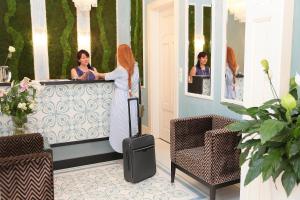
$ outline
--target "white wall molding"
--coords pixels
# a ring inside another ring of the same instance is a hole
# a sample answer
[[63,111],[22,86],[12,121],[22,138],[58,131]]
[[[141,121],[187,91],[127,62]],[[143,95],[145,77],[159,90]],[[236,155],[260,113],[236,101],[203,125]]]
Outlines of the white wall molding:
[[90,11],[91,9],[91,7],[97,7],[97,2],[99,1],[95,0],[72,0],[74,3],[78,11],[79,10],[84,12],[85,11]]
[[30,0],[31,10],[32,33],[33,41],[33,47],[34,65],[34,69],[35,79],[38,80],[48,80],[49,78],[49,68],[48,47],[47,30],[46,11],[46,7],[45,0]]
[[97,0],[73,0],[74,3],[76,8],[77,16],[77,34],[78,50],[82,49],[87,50],[90,54],[91,57],[91,37],[90,18],[90,12],[92,7],[98,7]]

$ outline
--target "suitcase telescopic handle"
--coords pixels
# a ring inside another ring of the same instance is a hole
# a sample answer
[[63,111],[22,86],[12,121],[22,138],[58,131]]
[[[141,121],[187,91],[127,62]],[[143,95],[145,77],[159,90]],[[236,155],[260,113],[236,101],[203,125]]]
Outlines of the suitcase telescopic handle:
[[[130,112],[131,110],[130,105],[131,101],[136,101],[137,113],[137,118],[139,121],[139,98],[135,97],[133,98],[129,98],[128,101],[128,115],[129,119],[128,117],[129,121],[129,136],[132,137],[132,133],[131,118],[131,112]],[[141,125],[138,120],[138,135],[140,135],[141,131]]]

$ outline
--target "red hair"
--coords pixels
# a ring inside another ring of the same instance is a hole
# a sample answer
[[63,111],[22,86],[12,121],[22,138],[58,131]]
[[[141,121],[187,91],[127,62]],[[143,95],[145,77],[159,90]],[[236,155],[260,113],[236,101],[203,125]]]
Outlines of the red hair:
[[[131,78],[133,74],[134,70],[134,66],[135,62],[136,62],[131,49],[128,45],[124,44],[123,44],[119,46],[118,49],[117,55],[119,64],[127,70],[128,74],[128,87],[130,91],[132,86],[131,79]],[[129,92],[129,93],[131,97],[131,92]]]
[[[228,65],[232,72],[234,76],[234,78],[237,70],[237,66],[236,57],[234,51],[231,47],[227,47],[227,59],[226,57]],[[234,79],[235,82],[235,78]]]

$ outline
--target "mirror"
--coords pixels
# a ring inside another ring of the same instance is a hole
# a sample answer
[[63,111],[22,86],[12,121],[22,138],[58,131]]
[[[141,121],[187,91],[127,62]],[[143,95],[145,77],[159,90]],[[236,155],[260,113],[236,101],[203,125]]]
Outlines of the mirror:
[[203,97],[211,97],[212,70],[212,55],[211,51],[212,21],[212,8],[211,1],[209,0],[202,3],[205,1],[188,1],[187,8],[187,23],[188,25],[186,34],[187,36],[187,42],[188,42],[186,55],[187,59],[186,66],[186,94],[189,95]]
[[245,0],[226,0],[225,7],[225,26],[226,30],[224,30],[226,34],[226,40],[224,44],[223,73],[223,82],[222,80],[223,88],[223,92],[222,96],[224,101],[233,101],[242,102],[244,94],[244,68],[245,46],[245,30],[246,6]]

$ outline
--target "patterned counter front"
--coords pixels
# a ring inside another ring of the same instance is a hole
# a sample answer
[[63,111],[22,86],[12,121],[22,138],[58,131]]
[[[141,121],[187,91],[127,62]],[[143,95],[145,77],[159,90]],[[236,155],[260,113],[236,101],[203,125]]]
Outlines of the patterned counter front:
[[[30,115],[29,114],[27,126],[29,132],[38,132],[47,137],[50,144],[54,144],[100,138],[109,137],[109,115],[113,91],[114,89],[113,82],[100,81],[86,82],[62,81],[64,82],[45,82],[45,87],[36,99],[38,106],[37,113]],[[12,134],[12,122],[10,118],[0,114],[0,136],[8,135]],[[8,86],[0,85],[0,88],[7,88]]]

